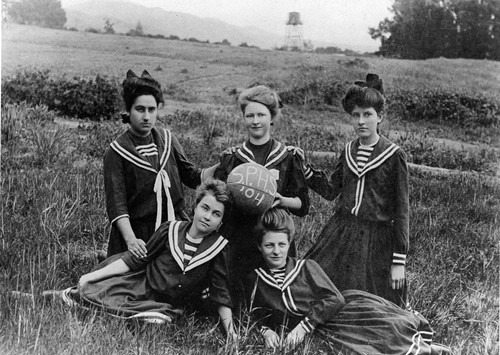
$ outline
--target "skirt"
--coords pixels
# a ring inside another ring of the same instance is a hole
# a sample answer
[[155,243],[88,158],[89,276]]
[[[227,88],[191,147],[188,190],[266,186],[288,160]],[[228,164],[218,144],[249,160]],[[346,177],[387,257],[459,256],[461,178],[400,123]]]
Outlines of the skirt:
[[417,354],[423,355],[431,353],[431,347],[433,331],[428,322],[423,316],[416,312],[403,310],[391,302],[366,292],[354,290],[342,291],[346,304],[333,319],[317,327],[315,333],[328,341],[335,351],[345,354],[353,355],[380,354],[388,355]]
[[[142,269],[127,273],[123,275],[115,276],[94,282],[87,283],[80,288],[76,287],[72,287],[63,291],[63,300],[70,305],[78,305],[86,308],[99,309],[106,313],[119,318],[128,319],[137,319],[152,323],[163,323],[172,321],[173,317],[183,314],[183,309],[176,307],[162,299],[160,299],[150,287],[146,277],[146,269]],[[103,267],[108,264],[117,259],[121,255],[116,255],[116,257],[108,258],[97,267]]]
[[390,282],[393,249],[392,245],[393,227],[391,222],[369,221],[358,218],[349,213],[337,211],[321,232],[316,242],[304,256],[317,262],[340,291],[351,289],[362,290],[382,297],[402,307],[406,307],[407,295],[406,286],[398,290],[392,290]]

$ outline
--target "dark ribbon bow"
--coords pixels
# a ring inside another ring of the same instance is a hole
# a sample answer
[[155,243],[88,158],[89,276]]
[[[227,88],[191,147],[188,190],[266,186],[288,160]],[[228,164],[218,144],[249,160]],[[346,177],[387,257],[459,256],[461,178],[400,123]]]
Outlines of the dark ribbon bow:
[[[151,75],[145,70],[144,70],[141,75],[141,78],[147,78],[152,79]],[[127,78],[131,77],[135,77],[138,78],[138,77],[133,71],[129,69],[127,72]]]
[[378,91],[382,94],[384,93],[382,79],[381,80],[377,74],[369,73],[371,74],[367,74],[366,79],[366,81],[355,81],[354,84],[361,87],[366,87],[374,89]]

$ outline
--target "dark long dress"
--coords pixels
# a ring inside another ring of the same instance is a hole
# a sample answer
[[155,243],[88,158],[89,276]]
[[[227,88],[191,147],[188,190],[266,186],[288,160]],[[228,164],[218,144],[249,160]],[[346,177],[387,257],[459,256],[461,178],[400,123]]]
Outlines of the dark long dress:
[[[289,211],[298,216],[305,216],[309,210],[309,201],[308,190],[301,162],[298,157],[289,152],[285,145],[272,139],[266,144],[269,150],[264,153],[262,162],[257,158],[252,149],[256,149],[247,141],[233,154],[223,155],[220,160],[220,165],[214,173],[215,178],[226,181],[229,174],[234,168],[244,163],[252,162],[260,164],[269,169],[277,181],[277,192],[286,197],[299,197],[302,203],[301,209]],[[258,216],[246,214],[244,211],[234,208],[228,220],[221,229],[221,234],[229,240],[229,264],[231,285],[233,301],[239,303],[243,300],[245,277],[260,264],[262,258],[254,236],[254,228],[258,220]],[[290,254],[295,256],[295,243],[290,246]]]
[[[106,206],[109,220],[112,228],[110,233],[107,253],[108,257],[115,254],[127,251],[127,245],[115,223],[119,218],[128,217],[136,237],[147,242],[159,225],[168,220],[187,220],[187,215],[184,210],[184,199],[183,184],[191,188],[195,188],[200,184],[202,171],[196,168],[187,158],[182,147],[170,131],[164,129],[160,131],[153,128],[148,139],[135,137],[129,130],[113,141],[104,156],[104,181],[106,197]],[[151,144],[142,147],[148,147],[152,144],[157,145],[158,155],[143,156],[136,147],[147,143]]]
[[381,136],[362,172],[358,172],[355,158],[359,140],[350,141],[342,153],[329,181],[324,172],[308,169],[306,173],[308,186],[325,198],[331,200],[337,198],[336,211],[317,238],[316,242],[304,256],[317,261],[339,290],[356,289],[365,291],[378,295],[405,308],[407,295],[406,286],[399,290],[392,289],[390,285],[390,274],[392,265],[405,265],[409,241],[409,217],[408,174],[405,154],[396,144]]
[[427,320],[418,313],[404,310],[393,303],[373,294],[357,290],[347,290],[340,293],[316,262],[309,260],[299,260],[288,258],[286,268],[286,274],[283,285],[278,285],[270,271],[263,266],[250,276],[250,280],[255,285],[253,298],[252,313],[261,326],[265,326],[275,330],[279,334],[280,328],[284,326],[289,331],[299,324],[307,331],[311,331],[329,342],[335,353],[363,355],[368,354],[392,355],[411,354],[430,355],[433,332]]
[[85,284],[82,288],[73,287],[65,291],[63,297],[69,303],[89,307],[99,308],[110,314],[124,318],[137,318],[156,321],[169,321],[176,315],[181,314],[184,306],[199,302],[203,290],[209,287],[209,301],[214,304],[232,307],[228,286],[225,247],[228,241],[215,232],[204,237],[190,263],[184,266],[183,259],[186,234],[192,222],[173,221],[164,223],[153,235],[147,244],[148,256],[143,259],[136,258],[129,252],[110,257],[97,267],[102,268],[120,257],[132,269],[128,273]]

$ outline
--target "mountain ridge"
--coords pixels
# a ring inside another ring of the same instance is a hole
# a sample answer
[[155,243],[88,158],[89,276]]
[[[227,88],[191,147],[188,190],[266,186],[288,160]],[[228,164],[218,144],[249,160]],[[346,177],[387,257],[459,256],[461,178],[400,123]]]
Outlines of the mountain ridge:
[[117,33],[125,33],[136,28],[139,21],[145,34],[170,36],[174,35],[183,38],[195,38],[201,41],[218,42],[226,39],[233,45],[245,43],[267,49],[282,46],[284,41],[284,37],[253,27],[241,27],[229,24],[219,19],[213,18],[203,18],[193,15],[179,12],[169,11],[157,7],[151,8],[125,1],[90,1],[88,2],[65,7],[67,20],[66,27],[73,27],[82,31],[88,28],[103,30],[105,19],[109,19]]
[[[104,28],[105,19],[109,19],[116,33],[126,33],[131,30],[135,30],[138,22],[142,25],[144,34],[169,36],[174,35],[182,39],[195,38],[201,41],[220,42],[225,39],[235,46],[245,43],[265,49],[270,49],[283,46],[285,35],[285,27],[282,35],[271,33],[253,26],[238,26],[230,24],[216,18],[202,18],[195,15],[167,10],[157,7],[148,7],[127,1],[118,1],[114,0],[104,1],[90,0],[87,2],[63,7],[67,16],[66,28],[76,28],[81,31],[90,28],[101,30]],[[324,47],[338,45],[312,40],[313,45]]]

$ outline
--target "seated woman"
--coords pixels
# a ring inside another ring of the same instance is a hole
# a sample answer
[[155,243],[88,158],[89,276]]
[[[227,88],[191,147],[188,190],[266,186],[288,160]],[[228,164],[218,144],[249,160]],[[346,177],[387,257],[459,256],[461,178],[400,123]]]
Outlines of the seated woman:
[[[305,335],[313,331],[327,340],[335,351],[345,354],[446,354],[447,348],[432,344],[433,332],[427,320],[417,313],[404,310],[393,303],[380,297],[363,291],[351,290],[339,292],[316,262],[306,259],[300,260],[288,256],[288,249],[294,234],[294,225],[291,217],[285,210],[273,208],[264,213],[260,218],[256,228],[256,234],[259,238],[259,248],[264,261],[263,266],[257,269],[249,277],[254,286],[252,294],[252,313],[260,324],[260,331],[267,347],[293,347],[304,339]],[[279,336],[290,330],[284,339]]]
[[182,314],[182,307],[198,303],[203,290],[209,287],[209,300],[216,305],[224,328],[230,338],[235,336],[232,321],[232,306],[227,283],[227,268],[225,254],[227,241],[217,231],[230,207],[231,198],[226,186],[222,181],[210,179],[200,185],[196,191],[196,205],[192,222],[182,221],[164,222],[147,243],[147,257],[137,258],[129,251],[112,256],[101,263],[97,269],[81,277],[78,286],[69,288],[63,291],[46,291],[43,296],[50,297],[58,294],[67,304],[99,308],[110,314],[126,319],[136,319],[156,323],[170,322],[174,316]]

